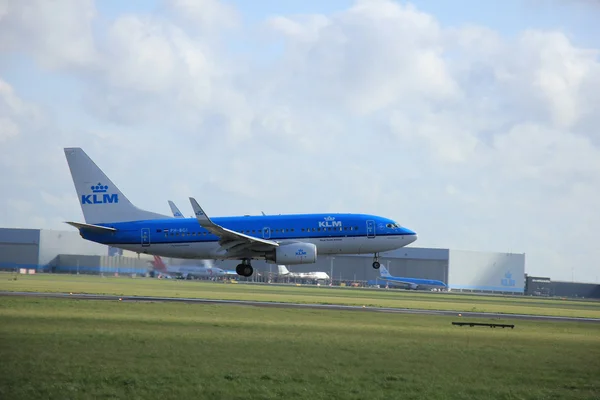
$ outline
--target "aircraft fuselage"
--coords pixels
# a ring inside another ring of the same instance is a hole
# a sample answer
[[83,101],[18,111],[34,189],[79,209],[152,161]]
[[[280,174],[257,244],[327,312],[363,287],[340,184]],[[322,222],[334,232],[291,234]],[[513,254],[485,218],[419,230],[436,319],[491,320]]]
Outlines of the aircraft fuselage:
[[[283,244],[300,242],[315,244],[319,255],[346,254],[372,254],[397,249],[414,242],[417,238],[416,233],[406,228],[400,226],[390,219],[366,214],[298,214],[292,215],[223,217],[216,217],[211,220],[225,228],[250,236],[273,241]],[[160,256],[193,259],[237,259],[241,257],[239,251],[234,255],[230,255],[222,249],[218,237],[200,226],[196,218],[167,218],[139,221],[98,224],[107,227],[115,228],[116,232],[104,233],[82,230],[81,235],[88,240],[132,251]],[[268,245],[258,251],[255,246],[252,252],[246,253],[243,257],[258,259],[269,259],[269,252],[274,251]]]

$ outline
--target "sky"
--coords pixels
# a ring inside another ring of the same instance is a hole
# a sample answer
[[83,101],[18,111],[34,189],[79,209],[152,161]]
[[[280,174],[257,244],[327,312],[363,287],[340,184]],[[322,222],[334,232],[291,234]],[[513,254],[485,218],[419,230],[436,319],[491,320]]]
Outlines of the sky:
[[83,219],[62,148],[82,147],[134,204],[141,208],[169,214],[167,200],[173,200],[184,213],[191,214],[188,197],[194,196],[210,216],[270,213],[355,212],[390,217],[419,234],[414,246],[526,254],[526,273],[558,280],[600,282],[600,249],[595,228],[600,224],[600,26],[597,22],[600,2],[592,0],[416,1],[368,0],[217,1],[213,0],[98,1],[82,0],[0,0],[0,227],[70,229],[63,221]]

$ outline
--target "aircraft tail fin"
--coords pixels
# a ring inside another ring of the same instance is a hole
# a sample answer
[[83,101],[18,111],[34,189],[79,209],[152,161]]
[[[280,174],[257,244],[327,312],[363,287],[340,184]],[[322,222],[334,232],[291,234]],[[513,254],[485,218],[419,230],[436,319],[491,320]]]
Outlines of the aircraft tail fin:
[[164,272],[168,271],[167,270],[166,266],[160,256],[154,255],[154,261],[151,262],[154,268],[159,271]]
[[285,265],[278,265],[278,273],[281,275],[285,275],[289,274],[289,270],[287,269]]
[[111,223],[138,220],[145,220],[170,218],[167,216],[147,211],[135,207],[128,199],[81,148],[65,148],[64,150],[74,184],[86,223],[91,224]]
[[389,272],[385,266],[381,265],[380,268],[380,276],[383,277],[390,277],[392,276]]

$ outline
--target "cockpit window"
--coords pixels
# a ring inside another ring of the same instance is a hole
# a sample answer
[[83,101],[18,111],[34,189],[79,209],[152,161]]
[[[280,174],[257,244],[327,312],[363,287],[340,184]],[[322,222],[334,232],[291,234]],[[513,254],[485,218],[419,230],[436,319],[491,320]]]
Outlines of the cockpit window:
[[400,224],[396,223],[390,223],[386,224],[386,227],[392,229],[402,228],[402,226]]

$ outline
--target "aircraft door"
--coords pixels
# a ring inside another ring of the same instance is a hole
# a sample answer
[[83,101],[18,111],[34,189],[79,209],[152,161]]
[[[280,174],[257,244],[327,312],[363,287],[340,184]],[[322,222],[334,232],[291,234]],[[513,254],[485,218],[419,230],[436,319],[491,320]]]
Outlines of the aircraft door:
[[141,231],[141,243],[143,247],[147,247],[150,246],[150,229],[148,228],[142,228]]
[[374,238],[375,236],[375,222],[372,220],[368,220],[367,222],[366,220],[367,230],[367,237],[370,238]]
[[270,234],[271,232],[269,227],[264,227],[263,230],[263,238],[266,239],[270,239]]

